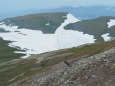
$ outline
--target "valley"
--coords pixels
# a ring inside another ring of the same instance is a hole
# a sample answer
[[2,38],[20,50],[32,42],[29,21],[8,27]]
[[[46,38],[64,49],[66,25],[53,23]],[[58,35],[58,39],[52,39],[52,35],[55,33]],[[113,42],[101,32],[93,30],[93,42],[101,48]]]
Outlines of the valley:
[[10,18],[5,19],[0,21],[0,86],[114,86],[114,81],[115,63],[114,65],[115,59],[115,17],[105,16],[94,19],[84,20],[80,20],[71,14],[66,12],[59,12],[57,13],[50,13],[32,14]]

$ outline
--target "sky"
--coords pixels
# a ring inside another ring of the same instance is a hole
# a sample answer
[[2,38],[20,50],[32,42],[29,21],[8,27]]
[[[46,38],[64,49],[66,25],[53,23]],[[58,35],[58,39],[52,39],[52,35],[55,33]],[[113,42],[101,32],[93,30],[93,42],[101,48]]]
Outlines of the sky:
[[84,6],[100,6],[98,5],[105,6],[115,6],[115,0],[0,0],[0,13],[4,12],[8,12],[20,10],[29,9],[39,9],[50,8],[54,8],[62,6],[71,6],[75,7]]

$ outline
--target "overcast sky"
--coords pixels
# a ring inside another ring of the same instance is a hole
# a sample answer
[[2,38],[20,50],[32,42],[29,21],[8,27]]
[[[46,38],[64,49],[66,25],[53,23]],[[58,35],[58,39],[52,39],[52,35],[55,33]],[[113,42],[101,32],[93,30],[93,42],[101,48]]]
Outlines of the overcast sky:
[[97,5],[106,6],[115,6],[115,0],[0,0],[0,13],[3,12],[7,12],[19,10],[28,9],[39,9],[50,8],[64,6],[72,6],[76,7],[83,6],[93,6]]

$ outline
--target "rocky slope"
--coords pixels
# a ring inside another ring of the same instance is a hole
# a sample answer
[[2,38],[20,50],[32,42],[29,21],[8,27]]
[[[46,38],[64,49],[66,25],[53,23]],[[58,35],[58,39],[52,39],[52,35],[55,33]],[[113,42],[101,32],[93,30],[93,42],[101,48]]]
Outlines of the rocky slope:
[[[78,59],[77,58],[75,62],[71,63],[71,67],[69,67],[65,64],[63,62],[58,64],[54,66],[49,70],[41,74],[30,77],[23,81],[10,85],[11,86],[114,86],[115,84],[115,48],[113,48],[109,50],[99,54],[97,54],[87,58]],[[73,62],[71,61],[76,59],[72,59],[68,61],[71,62]]]
[[[111,84],[110,86],[112,86],[113,82],[114,74],[114,69],[115,63],[114,65],[115,47],[115,41],[107,41],[109,42],[98,43],[82,45],[82,46],[65,49],[49,52],[36,55],[33,55],[28,58],[22,59],[14,59],[14,60],[2,63],[0,63],[0,86],[44,86],[74,86],[74,84],[80,86],[78,85],[88,86],[92,86],[91,84],[97,83],[97,86],[102,86],[104,85],[105,86]],[[107,83],[105,84],[105,82],[109,82]],[[107,75],[108,73],[109,75],[109,76]]]

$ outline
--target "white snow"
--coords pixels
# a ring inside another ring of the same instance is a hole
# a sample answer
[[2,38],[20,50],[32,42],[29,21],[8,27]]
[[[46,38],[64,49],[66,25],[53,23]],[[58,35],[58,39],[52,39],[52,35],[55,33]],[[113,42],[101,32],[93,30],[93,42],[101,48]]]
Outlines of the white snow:
[[69,14],[67,16],[67,20],[65,20],[65,22],[61,24],[61,26],[56,30],[55,34],[56,34],[59,46],[59,49],[68,48],[77,46],[88,43],[93,43],[95,41],[94,36],[86,34],[83,34],[83,32],[76,31],[70,30],[65,30],[64,27],[65,26],[70,23],[74,23],[79,21],[81,20],[76,19],[73,15]]
[[0,25],[0,27],[7,31],[11,31],[8,33],[0,33],[0,37],[1,37],[5,40],[15,41],[11,43],[10,42],[9,46],[14,47],[18,47],[22,50],[24,50],[27,52],[23,52],[15,51],[15,53],[22,53],[26,54],[26,56],[22,58],[25,58],[29,56],[31,55],[29,54],[37,54],[46,52],[60,49],[68,48],[77,46],[88,43],[93,43],[95,41],[94,36],[87,34],[83,34],[83,32],[76,31],[70,30],[65,30],[64,27],[65,26],[70,23],[72,23],[80,21],[81,20],[76,19],[73,15],[69,14],[67,14],[67,20],[64,21],[59,28],[57,28],[56,32],[53,34],[43,34],[41,31],[37,30],[32,30],[21,28],[23,29],[18,29],[17,30],[18,26],[7,26],[4,24]]
[[51,24],[49,23],[44,24],[47,26],[48,26]]
[[107,34],[103,34],[102,36],[104,40],[104,41],[108,41],[112,38],[109,37],[109,33],[105,33]]
[[106,23],[108,24],[108,28],[110,28],[115,25],[115,19],[110,19],[110,22]]

